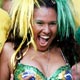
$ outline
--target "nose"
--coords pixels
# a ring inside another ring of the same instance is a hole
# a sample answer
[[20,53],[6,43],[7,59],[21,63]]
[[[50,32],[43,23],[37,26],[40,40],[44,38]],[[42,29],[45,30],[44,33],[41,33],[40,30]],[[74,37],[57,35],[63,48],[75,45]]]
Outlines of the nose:
[[47,24],[43,27],[43,31],[45,34],[49,34],[50,32],[50,28],[48,24]]

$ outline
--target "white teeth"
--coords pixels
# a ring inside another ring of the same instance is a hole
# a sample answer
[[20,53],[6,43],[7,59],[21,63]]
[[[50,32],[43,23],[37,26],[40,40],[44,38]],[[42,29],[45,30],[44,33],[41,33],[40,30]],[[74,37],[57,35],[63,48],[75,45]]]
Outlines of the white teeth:
[[48,36],[40,36],[41,38],[48,39],[50,37]]

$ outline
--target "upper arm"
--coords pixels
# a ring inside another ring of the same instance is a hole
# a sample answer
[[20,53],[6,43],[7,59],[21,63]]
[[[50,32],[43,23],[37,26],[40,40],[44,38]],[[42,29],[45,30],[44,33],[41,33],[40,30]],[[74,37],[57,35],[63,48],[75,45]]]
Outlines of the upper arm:
[[10,63],[10,60],[11,54],[13,51],[13,49],[10,44],[6,43],[4,46],[4,47],[1,54],[0,55],[0,80],[9,80],[10,78],[9,79],[10,75],[10,65],[9,67]]

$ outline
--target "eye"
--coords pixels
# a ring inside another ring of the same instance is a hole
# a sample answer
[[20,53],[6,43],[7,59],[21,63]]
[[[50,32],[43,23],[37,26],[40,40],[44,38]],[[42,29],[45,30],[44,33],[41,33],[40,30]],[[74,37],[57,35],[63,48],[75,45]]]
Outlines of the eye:
[[38,24],[42,25],[44,23],[42,22],[35,22]]
[[41,21],[35,21],[36,24],[42,26],[44,23]]
[[50,25],[56,25],[57,23],[57,21],[53,21],[48,24]]

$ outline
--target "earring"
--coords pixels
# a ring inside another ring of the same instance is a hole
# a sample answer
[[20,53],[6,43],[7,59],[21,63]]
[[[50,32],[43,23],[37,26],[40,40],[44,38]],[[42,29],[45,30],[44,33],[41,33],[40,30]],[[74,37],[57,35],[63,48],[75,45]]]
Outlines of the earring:
[[57,39],[57,43],[58,42],[61,40]]

